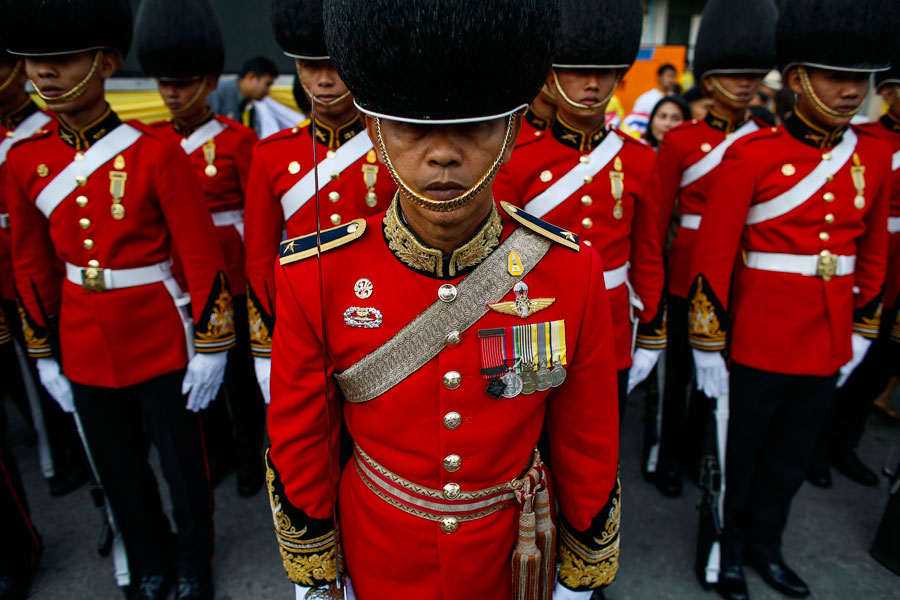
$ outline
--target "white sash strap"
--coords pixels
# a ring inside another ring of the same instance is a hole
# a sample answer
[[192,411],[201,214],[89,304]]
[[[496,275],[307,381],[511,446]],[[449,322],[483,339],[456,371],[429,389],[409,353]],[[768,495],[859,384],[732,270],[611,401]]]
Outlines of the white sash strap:
[[607,271],[604,272],[605,289],[610,290],[619,287],[627,282],[627,277],[629,266],[627,263],[618,268]]
[[892,156],[892,170],[895,171],[900,170],[900,151],[896,151]]
[[0,213],[0,229],[4,229],[8,230],[9,228],[9,217],[8,213]]
[[[374,147],[367,133],[364,129],[338,148],[333,157],[322,160],[318,165],[318,190],[322,189],[331,182],[330,174],[342,172]],[[285,222],[289,219],[316,194],[315,169],[311,169],[282,196],[281,201]]]
[[35,202],[38,209],[48,218],[62,201],[78,187],[76,177],[88,177],[103,165],[136,142],[142,136],[142,132],[126,124],[121,124],[94,144],[85,152],[81,161],[74,161],[69,164],[40,192]]
[[524,210],[533,216],[542,217],[558,206],[585,184],[585,177],[592,177],[602,170],[616,156],[623,146],[624,142],[615,131],[610,131],[602,142],[589,154],[590,160],[586,163],[579,163],[543,192],[524,205]]
[[685,229],[698,230],[701,224],[702,219],[701,215],[689,214],[681,215],[680,222],[680,226]]
[[828,177],[832,176],[842,168],[852,156],[857,144],[857,137],[852,128],[848,128],[841,142],[830,151],[831,159],[822,161],[805,177],[789,190],[770,200],[752,205],[747,214],[746,225],[758,224],[783,215],[795,209],[801,205],[820,189],[827,181]]
[[4,139],[0,144],[0,165],[4,164],[6,160],[7,154],[12,145],[21,140],[30,137],[39,129],[44,125],[51,121],[52,117],[40,111],[37,111],[22,121],[14,130],[12,136]]
[[197,129],[187,138],[181,141],[181,145],[186,154],[190,155],[198,149],[214,138],[227,128],[227,126],[214,118]]
[[739,139],[760,129],[759,127],[753,120],[749,120],[728,137],[709,152],[701,159],[683,171],[680,186],[682,188],[687,187],[712,171],[721,163],[725,153],[730,146]]
[[[799,255],[749,251],[746,255],[746,266],[753,269],[810,276],[820,275],[820,265],[821,255]],[[837,261],[833,276],[843,276],[852,274],[855,269],[856,256],[831,256]]]
[[888,217],[888,232],[892,234],[895,233],[900,233],[900,217]]

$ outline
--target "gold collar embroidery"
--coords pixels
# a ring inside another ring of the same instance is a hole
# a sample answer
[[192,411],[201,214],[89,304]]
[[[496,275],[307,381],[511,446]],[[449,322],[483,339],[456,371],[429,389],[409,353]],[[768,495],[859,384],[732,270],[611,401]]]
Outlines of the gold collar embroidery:
[[25,119],[39,110],[38,106],[29,98],[8,115],[0,115],[0,125],[10,130],[14,130]]
[[555,138],[563,144],[572,148],[583,152],[590,151],[602,142],[608,131],[605,123],[595,130],[591,132],[586,132],[564,121],[561,116],[557,114],[551,130]]
[[745,118],[740,121],[733,120],[710,109],[707,114],[705,121],[708,125],[727,134],[732,133],[744,124],[748,120]]
[[74,129],[65,123],[63,116],[57,119],[59,126],[57,130],[61,139],[76,150],[82,151],[86,150],[92,145],[121,124],[119,117],[113,112],[107,103],[106,110],[94,121],[85,127],[79,130]]
[[399,202],[396,194],[383,219],[383,234],[391,252],[408,267],[440,279],[454,278],[472,269],[488,257],[499,244],[502,227],[501,219],[495,204],[492,204],[491,213],[473,237],[446,255],[442,250],[425,245],[407,225],[400,214]]
[[795,108],[792,115],[785,120],[785,128],[791,135],[806,144],[819,149],[831,148],[838,144],[842,139],[848,127],[840,127],[830,131],[814,125],[811,121],[796,108]]
[[314,131],[317,141],[331,149],[336,149],[362,131],[364,125],[360,114],[358,112],[351,120],[336,128],[332,128],[324,124],[316,118]]

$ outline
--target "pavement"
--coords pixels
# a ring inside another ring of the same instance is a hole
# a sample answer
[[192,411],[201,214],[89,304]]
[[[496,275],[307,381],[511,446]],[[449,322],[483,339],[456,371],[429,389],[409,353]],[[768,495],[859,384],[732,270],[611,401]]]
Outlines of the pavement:
[[[877,488],[865,488],[833,472],[834,486],[826,491],[805,483],[795,498],[783,543],[786,560],[808,583],[817,599],[900,599],[900,578],[873,560],[868,552],[887,500],[887,482],[883,478]],[[664,498],[640,476],[642,398],[638,391],[629,399],[622,437],[621,477],[623,493],[620,570],[616,582],[605,591],[607,600],[715,599],[719,596],[701,589],[692,571],[700,490],[687,482],[682,498]],[[101,520],[86,487],[60,498],[51,497],[39,469],[36,449],[20,442],[25,429],[14,408],[6,404],[11,423],[10,438],[23,475],[34,522],[43,537],[46,548],[29,597],[36,600],[87,600],[123,598],[114,583],[112,560],[98,556],[95,550]],[[264,490],[249,499],[238,498],[233,474],[216,489],[216,553],[214,571],[217,600],[293,599],[293,589],[284,572],[273,533],[271,513]],[[866,464],[879,471],[890,459],[896,464],[900,445],[900,429],[873,417],[857,452]],[[747,575],[750,595],[753,600],[783,599],[748,568]]]

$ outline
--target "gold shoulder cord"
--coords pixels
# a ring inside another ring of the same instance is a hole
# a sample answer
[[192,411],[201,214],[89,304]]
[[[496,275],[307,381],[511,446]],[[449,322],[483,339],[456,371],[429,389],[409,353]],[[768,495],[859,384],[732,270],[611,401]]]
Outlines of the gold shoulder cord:
[[96,74],[103,56],[103,50],[98,50],[95,56],[91,69],[83,80],[70,90],[59,96],[55,97],[48,97],[42,94],[38,86],[31,82],[37,95],[48,105],[58,105],[73,101],[79,97],[84,93]]
[[497,156],[492,165],[474,186],[460,196],[447,201],[435,201],[417,193],[400,177],[393,165],[386,148],[382,133],[380,117],[375,117],[377,139],[384,162],[392,178],[412,202],[423,208],[437,212],[450,212],[466,205],[470,202],[492,182],[502,164],[503,157],[511,141],[516,112],[508,116],[506,131],[503,143]]
[[834,119],[846,119],[851,118],[861,110],[862,104],[852,111],[845,112],[835,111],[824,104],[818,96],[813,88],[807,71],[803,65],[797,67],[800,85],[804,94],[810,101],[814,109],[823,116]]

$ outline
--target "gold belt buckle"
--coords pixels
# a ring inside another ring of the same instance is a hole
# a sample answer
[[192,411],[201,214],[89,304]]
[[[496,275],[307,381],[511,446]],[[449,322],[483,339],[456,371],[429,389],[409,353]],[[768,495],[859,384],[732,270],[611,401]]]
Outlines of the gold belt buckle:
[[823,250],[818,257],[816,275],[827,282],[835,276],[837,269],[838,257],[827,250]]
[[84,289],[91,291],[105,291],[106,289],[105,280],[103,270],[99,268],[90,267],[81,269],[82,285]]

